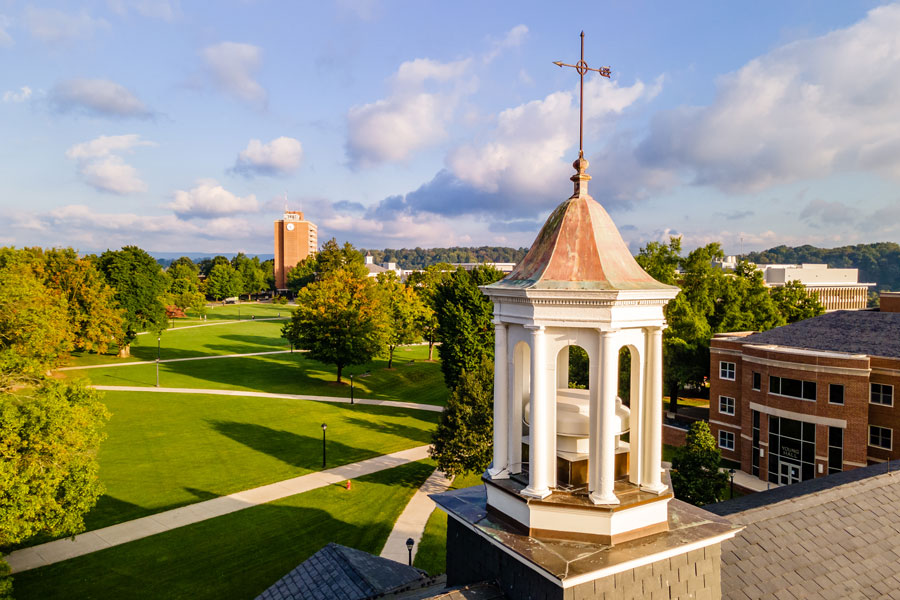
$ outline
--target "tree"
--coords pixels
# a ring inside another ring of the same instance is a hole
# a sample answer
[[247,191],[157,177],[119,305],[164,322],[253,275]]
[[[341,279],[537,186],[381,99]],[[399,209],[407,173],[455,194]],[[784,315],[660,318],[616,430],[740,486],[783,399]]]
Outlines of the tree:
[[693,423],[686,437],[686,445],[677,449],[672,462],[671,477],[675,495],[681,500],[698,506],[719,501],[724,494],[729,477],[719,469],[721,456],[707,423],[702,421]]
[[472,371],[462,371],[456,387],[451,393],[432,438],[431,456],[436,460],[438,468],[452,476],[475,472],[483,472],[490,465],[492,458],[493,414],[493,361],[485,360],[477,365]]
[[108,284],[115,289],[115,297],[118,305],[124,309],[124,333],[123,344],[120,348],[120,356],[128,356],[130,352],[130,344],[140,331],[162,331],[166,324],[165,310],[162,299],[166,289],[167,281],[161,268],[152,257],[143,250],[135,246],[127,246],[118,251],[107,250],[99,258],[97,263]]
[[249,302],[251,294],[258,293],[264,289],[266,285],[266,275],[262,268],[258,257],[249,258],[243,253],[238,253],[232,260],[231,264],[237,272],[241,275],[242,285],[241,293],[247,294]]
[[477,267],[471,271],[459,268],[446,280],[437,285],[435,296],[435,302],[438,325],[438,333],[441,344],[438,349],[441,360],[441,368],[448,388],[454,390],[463,371],[472,371],[485,360],[493,360],[494,342],[493,305],[490,299],[481,292],[478,286],[489,284],[502,278],[503,273],[491,267]]
[[227,298],[237,296],[240,294],[243,288],[243,281],[240,274],[229,264],[217,264],[212,269],[205,281],[206,294],[218,301]]
[[639,254],[635,258],[639,265],[656,280],[667,285],[676,285],[677,268],[681,259],[681,238],[672,236],[668,245],[658,242],[650,242],[644,247],[639,250]]
[[55,366],[72,349],[75,336],[72,330],[65,301],[57,291],[48,289],[29,265],[19,263],[0,268],[0,390],[16,384],[20,380],[38,377],[47,370]]
[[824,314],[826,308],[821,304],[817,291],[809,295],[804,285],[797,281],[792,281],[783,286],[774,288],[771,293],[772,298],[776,306],[785,319],[787,323],[792,323]]
[[186,293],[195,293],[199,292],[200,284],[198,273],[198,268],[186,257],[182,257],[171,264],[166,271],[168,279],[168,289],[171,294],[176,296]]
[[333,237],[323,244],[321,248],[315,255],[308,257],[299,263],[287,273],[286,280],[287,287],[295,292],[315,281],[321,281],[337,270],[342,269],[350,272],[356,277],[365,277],[369,274],[365,264],[364,256],[347,241],[341,247]]
[[455,269],[447,263],[427,266],[423,271],[415,271],[408,276],[407,285],[419,295],[423,302],[425,309],[419,326],[423,336],[429,345],[428,361],[433,360],[433,351],[438,333],[438,327],[435,301],[437,286],[451,277]]
[[204,277],[208,277],[214,267],[220,265],[230,265],[230,261],[226,256],[218,255],[213,258],[204,258],[197,263],[199,270],[199,274]]
[[102,427],[110,416],[99,400],[101,393],[77,384],[68,384],[46,378],[36,387],[14,393],[0,393],[0,487],[0,547],[18,543],[39,534],[54,536],[73,535],[84,530],[84,516],[95,504],[103,489],[98,477],[97,451],[103,438]]
[[121,344],[124,338],[124,324],[123,311],[117,306],[115,290],[106,283],[91,261],[79,258],[72,248],[65,249],[51,249],[46,251],[43,271],[46,285],[49,289],[57,291],[66,303],[68,318],[74,334],[74,349],[104,354],[112,343]]
[[382,296],[383,309],[387,316],[387,333],[388,369],[392,368],[393,355],[397,346],[413,343],[421,339],[421,331],[420,327],[425,317],[427,309],[420,297],[410,288],[402,283],[393,271],[377,275],[376,281]]
[[366,363],[385,349],[387,338],[387,317],[374,282],[366,277],[360,277],[348,270],[338,269],[322,280],[314,282],[299,291],[296,298],[297,306],[288,322],[282,327],[282,335],[297,347],[308,351],[310,359],[337,366],[337,383],[341,382],[344,367]]

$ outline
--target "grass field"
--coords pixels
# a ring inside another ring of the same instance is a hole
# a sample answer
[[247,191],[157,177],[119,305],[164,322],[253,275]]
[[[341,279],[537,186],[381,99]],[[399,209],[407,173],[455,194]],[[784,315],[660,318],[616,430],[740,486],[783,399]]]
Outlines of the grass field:
[[327,424],[327,467],[333,467],[428,443],[439,413],[366,406],[338,405],[308,401],[181,394],[107,392],[104,401],[112,414],[99,457],[101,480],[108,490],[85,521],[90,530],[184,505],[320,470],[322,458],[322,422]]
[[397,518],[414,492],[433,471],[434,466],[429,460],[384,471],[355,480],[351,491],[334,485],[174,530],[116,547],[16,575],[14,579],[14,596],[17,600],[96,599],[160,600],[177,598],[204,599],[252,599],[330,541],[379,554]]
[[[165,363],[160,364],[160,383],[162,387],[173,387],[261,391],[277,393],[350,397],[349,374],[355,373],[355,396],[443,405],[448,394],[438,362],[427,362],[427,346],[411,346],[398,349],[395,353],[394,368],[387,370],[387,358],[379,358],[365,365],[349,368],[345,372],[344,384],[336,384],[334,367],[307,358],[300,352],[262,356]],[[108,367],[66,372],[71,377],[84,376],[97,385],[154,386],[156,381],[156,364],[121,367]],[[366,372],[371,373],[365,377],[358,376]]]
[[[437,507],[432,513],[426,525],[413,565],[424,570],[432,576],[446,572],[446,548],[447,514]],[[450,489],[459,489],[482,484],[480,473],[462,476],[455,479]]]

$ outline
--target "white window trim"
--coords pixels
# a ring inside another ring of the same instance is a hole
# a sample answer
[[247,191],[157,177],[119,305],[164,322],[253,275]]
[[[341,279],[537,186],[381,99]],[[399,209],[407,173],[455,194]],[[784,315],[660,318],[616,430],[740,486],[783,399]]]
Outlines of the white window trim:
[[[883,427],[875,425],[869,425],[869,429],[868,434],[869,434],[868,441],[868,445],[869,447],[892,451],[893,439],[893,429],[891,428]],[[889,447],[879,446],[871,444],[872,431],[870,430],[874,427],[878,427],[880,429],[885,429],[891,432],[890,438],[891,442]]]
[[[839,406],[845,405],[846,399],[846,386],[843,384],[832,384],[828,383],[828,399],[828,404]],[[839,385],[844,389],[842,396],[842,402],[838,403],[831,401],[831,385]],[[870,399],[871,397],[871,390],[870,392]]]
[[[725,415],[734,416],[736,411],[736,402],[735,398],[727,396],[721,395],[719,397],[719,413]],[[722,409],[722,400],[725,398],[732,400],[732,408],[731,412],[727,412]]]
[[[720,429],[718,437],[718,447],[722,449],[730,451],[734,451],[735,447],[735,436],[733,432],[725,431]],[[726,439],[730,434],[731,438],[731,447],[726,446],[728,445],[723,445],[723,433]]]
[[[876,406],[894,407],[894,386],[891,384],[884,384],[876,382],[870,382],[869,399],[869,404],[878,405]],[[886,404],[872,401],[872,385],[877,385],[890,388],[891,392],[891,404]]]
[[[729,361],[719,361],[719,378],[722,380],[732,381],[736,381],[736,363]],[[722,366],[726,364],[733,366],[730,370],[732,371],[733,375],[732,377],[724,377],[722,374],[724,370]]]

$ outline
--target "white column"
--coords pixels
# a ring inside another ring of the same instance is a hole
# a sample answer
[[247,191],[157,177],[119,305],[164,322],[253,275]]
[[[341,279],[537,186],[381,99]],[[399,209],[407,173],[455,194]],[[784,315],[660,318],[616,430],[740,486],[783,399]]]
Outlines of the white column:
[[600,334],[599,411],[599,441],[591,440],[591,447],[599,446],[599,474],[596,478],[597,486],[590,494],[591,501],[595,504],[618,504],[619,500],[614,494],[616,433],[614,425],[618,383],[618,350],[615,345],[615,332],[603,330]]
[[631,368],[630,379],[631,383],[630,396],[630,435],[629,482],[635,485],[640,485],[644,462],[643,445],[643,438],[644,432],[641,424],[644,420],[645,392],[645,385],[646,343],[639,349],[631,348]]
[[568,389],[569,373],[569,350],[568,346],[558,353],[556,363],[556,387],[559,389]]
[[645,402],[645,411],[646,417],[644,421],[646,428],[643,440],[645,444],[644,453],[647,458],[646,467],[643,471],[641,489],[659,494],[668,488],[661,481],[662,438],[662,328],[658,327],[646,328],[647,342],[647,380]]
[[523,377],[522,368],[517,359],[515,347],[509,344],[510,333],[508,329],[507,334],[508,381],[507,390],[508,420],[507,424],[507,457],[509,474],[521,473],[521,452],[523,423],[522,418],[522,402],[521,381]]
[[523,495],[536,498],[543,498],[551,494],[548,483],[550,475],[547,471],[547,456],[552,448],[550,436],[552,431],[551,418],[556,417],[550,414],[547,392],[547,373],[545,332],[542,326],[527,327],[531,330],[531,394],[530,415],[529,486],[522,491]]
[[508,425],[509,411],[508,376],[507,325],[499,321],[495,321],[495,353],[493,434],[493,459],[492,466],[489,470],[490,477],[494,479],[508,478]]

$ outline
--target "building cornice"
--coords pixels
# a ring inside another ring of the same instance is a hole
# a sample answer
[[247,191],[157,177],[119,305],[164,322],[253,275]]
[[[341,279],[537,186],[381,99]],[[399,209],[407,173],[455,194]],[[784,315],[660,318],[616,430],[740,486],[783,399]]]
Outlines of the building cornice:
[[811,423],[819,425],[824,425],[846,429],[848,422],[844,419],[838,419],[802,413],[771,407],[756,403],[750,401],[749,406],[750,409],[761,413],[783,418],[787,418],[803,422]]
[[784,360],[773,359],[753,356],[744,354],[742,361],[746,363],[757,364],[765,366],[790,369],[808,372],[833,374],[851,376],[863,376],[868,377],[871,371],[869,368],[840,367],[821,365],[815,365]]

